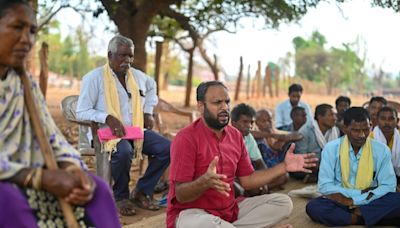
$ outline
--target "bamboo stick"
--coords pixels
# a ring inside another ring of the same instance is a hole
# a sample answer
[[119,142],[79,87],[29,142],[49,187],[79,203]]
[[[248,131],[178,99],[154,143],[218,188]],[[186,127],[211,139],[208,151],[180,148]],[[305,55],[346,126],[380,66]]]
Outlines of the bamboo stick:
[[[31,89],[31,84],[27,76],[24,68],[20,67],[15,69],[15,70],[20,77],[24,88],[24,94],[25,104],[28,111],[31,122],[33,126],[34,132],[36,134],[46,165],[49,170],[55,170],[59,168],[53,154],[52,149],[48,141],[41,123],[38,113],[39,110],[36,106]],[[63,199],[59,198],[58,200],[60,204],[63,213],[66,221],[69,228],[77,228],[79,227],[75,217],[71,206]]]

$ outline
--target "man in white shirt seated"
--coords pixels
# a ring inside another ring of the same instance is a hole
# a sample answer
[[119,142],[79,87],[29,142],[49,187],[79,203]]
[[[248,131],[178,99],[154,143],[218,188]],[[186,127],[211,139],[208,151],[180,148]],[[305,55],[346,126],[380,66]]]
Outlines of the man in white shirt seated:
[[[133,60],[134,46],[132,40],[119,34],[110,40],[108,47],[108,62],[103,66],[95,69],[85,75],[82,80],[81,89],[76,111],[78,119],[98,122],[104,127],[109,127],[113,135],[119,138],[115,140],[111,140],[103,143],[105,150],[111,154],[111,174],[114,182],[113,187],[114,196],[121,215],[130,216],[137,214],[129,198],[139,207],[149,210],[156,210],[160,208],[153,204],[152,198],[154,187],[170,163],[170,141],[151,130],[154,124],[153,109],[158,101],[155,81],[144,73],[130,66]],[[133,155],[141,159],[142,153],[152,157],[144,176],[140,178],[130,197],[129,191],[130,171]],[[144,140],[135,140],[121,139],[125,134],[125,126],[134,126],[144,130]]]

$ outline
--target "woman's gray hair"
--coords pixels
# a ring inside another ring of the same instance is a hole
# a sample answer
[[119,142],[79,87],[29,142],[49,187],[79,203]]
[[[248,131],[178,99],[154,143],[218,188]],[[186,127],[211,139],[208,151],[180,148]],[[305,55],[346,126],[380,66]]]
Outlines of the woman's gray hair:
[[118,46],[122,45],[125,46],[134,47],[133,41],[131,39],[121,35],[115,35],[110,41],[108,45],[108,52],[114,53],[118,52],[117,51]]

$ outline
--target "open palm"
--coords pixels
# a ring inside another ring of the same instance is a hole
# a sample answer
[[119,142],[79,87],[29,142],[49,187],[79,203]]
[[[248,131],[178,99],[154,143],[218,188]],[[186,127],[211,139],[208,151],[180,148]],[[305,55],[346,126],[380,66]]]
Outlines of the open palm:
[[303,172],[310,173],[312,172],[309,168],[315,167],[317,164],[318,158],[315,158],[315,154],[314,153],[302,154],[294,154],[294,151],[295,145],[293,142],[286,154],[284,162],[286,167],[287,172]]

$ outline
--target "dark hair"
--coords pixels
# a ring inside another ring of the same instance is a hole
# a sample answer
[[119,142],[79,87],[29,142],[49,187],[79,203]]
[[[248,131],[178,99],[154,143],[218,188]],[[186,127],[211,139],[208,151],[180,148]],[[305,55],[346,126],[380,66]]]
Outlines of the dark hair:
[[23,4],[28,6],[31,7],[31,5],[29,1],[25,0],[0,0],[0,18],[2,18],[10,8],[12,8],[17,5]]
[[371,106],[372,102],[379,102],[384,104],[385,107],[387,105],[387,101],[384,97],[380,96],[375,96],[371,98],[369,102],[369,106],[370,104]]
[[383,107],[378,111],[377,116],[378,118],[382,112],[390,112],[394,113],[396,118],[398,118],[398,114],[397,110],[389,106],[385,106]]
[[196,95],[196,100],[199,101],[205,101],[205,95],[207,91],[210,86],[221,86],[227,89],[227,88],[222,82],[214,80],[215,81],[209,81],[200,83],[198,87],[197,86]]
[[291,111],[290,116],[292,119],[298,114],[302,111],[306,112],[305,111],[305,108],[300,106],[296,106],[294,107],[293,107]]
[[288,92],[289,96],[292,92],[298,92],[302,93],[303,91],[303,87],[299,84],[293,84],[289,86]]
[[352,121],[358,122],[369,121],[370,119],[370,117],[367,110],[361,107],[351,107],[345,111],[343,115],[344,125],[348,126],[350,125]]
[[339,104],[339,103],[343,102],[347,102],[350,106],[351,104],[351,99],[349,97],[345,96],[340,96],[336,99],[335,104],[337,107]]
[[239,121],[241,115],[244,115],[252,118],[255,117],[256,113],[254,109],[250,106],[244,103],[241,103],[234,107],[231,111],[231,120],[235,122]]
[[333,109],[333,106],[332,106],[328,104],[321,104],[317,106],[316,106],[314,119],[317,120],[318,120],[318,116],[325,116],[325,114],[329,111],[327,110]]

